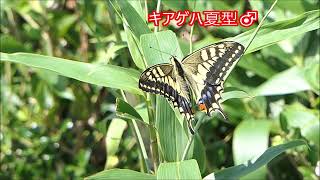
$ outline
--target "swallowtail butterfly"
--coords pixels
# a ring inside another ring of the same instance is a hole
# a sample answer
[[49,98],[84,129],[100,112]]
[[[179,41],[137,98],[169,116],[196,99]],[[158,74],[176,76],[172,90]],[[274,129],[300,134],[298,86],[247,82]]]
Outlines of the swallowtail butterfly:
[[223,41],[204,47],[186,56],[181,62],[174,57],[171,57],[171,63],[158,64],[148,68],[141,74],[139,81],[139,88],[144,91],[164,96],[169,102],[172,102],[173,106],[179,108],[180,113],[184,115],[187,121],[191,134],[195,133],[191,122],[194,118],[194,112],[192,106],[192,101],[194,100],[200,110],[206,112],[210,117],[213,111],[218,111],[226,120],[226,117],[220,105],[221,99],[221,94],[224,89],[223,85],[226,79],[244,52],[244,46],[236,42],[230,41]]

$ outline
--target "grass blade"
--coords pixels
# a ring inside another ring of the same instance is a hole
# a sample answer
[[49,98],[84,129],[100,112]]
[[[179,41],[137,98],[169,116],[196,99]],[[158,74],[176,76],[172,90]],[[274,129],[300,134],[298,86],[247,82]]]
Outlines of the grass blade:
[[32,67],[44,69],[56,72],[60,75],[96,85],[108,87],[125,90],[135,94],[142,94],[141,90],[137,86],[138,82],[139,72],[135,70],[112,65],[102,65],[86,63],[75,61],[68,60],[60,58],[27,53],[12,53],[14,54],[1,53],[0,55],[1,61],[5,61],[18,63],[26,65]]

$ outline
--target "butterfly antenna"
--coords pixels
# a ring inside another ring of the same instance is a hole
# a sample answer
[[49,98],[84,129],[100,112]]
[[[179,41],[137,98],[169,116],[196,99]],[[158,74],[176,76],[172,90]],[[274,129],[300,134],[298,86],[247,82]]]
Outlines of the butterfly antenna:
[[[175,53],[177,51],[178,47],[178,45],[177,45],[174,51]],[[175,55],[174,57],[176,57]]]
[[172,57],[176,57],[171,54],[163,51],[162,51],[151,46],[148,47],[157,51],[171,56]]

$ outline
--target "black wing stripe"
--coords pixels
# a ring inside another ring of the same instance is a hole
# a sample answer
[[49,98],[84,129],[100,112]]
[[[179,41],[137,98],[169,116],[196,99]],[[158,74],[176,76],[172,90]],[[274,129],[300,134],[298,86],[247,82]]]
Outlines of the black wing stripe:
[[[179,93],[170,85],[164,82],[162,78],[165,76],[161,76],[155,77],[157,76],[153,74],[156,72],[151,72],[155,70],[158,74],[159,73],[158,68],[153,68],[155,69],[149,69],[150,75],[153,78],[149,78],[144,72],[141,76],[139,80],[139,88],[143,90],[144,91],[156,94],[158,94],[165,97],[167,100],[173,104],[173,106],[178,108],[180,113],[184,115],[189,123],[193,118],[194,117],[192,112],[191,105],[185,97],[179,95]],[[165,77],[168,78],[170,77]]]

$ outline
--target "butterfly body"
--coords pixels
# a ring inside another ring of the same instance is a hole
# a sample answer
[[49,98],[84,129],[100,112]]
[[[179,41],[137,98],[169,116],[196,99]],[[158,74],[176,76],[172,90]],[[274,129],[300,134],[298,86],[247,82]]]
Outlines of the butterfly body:
[[174,57],[171,58],[171,63],[158,64],[148,68],[141,74],[139,81],[139,88],[147,92],[163,95],[169,102],[172,102],[173,106],[179,108],[180,113],[186,117],[191,133],[193,132],[193,128],[191,122],[194,117],[194,111],[192,106],[193,100],[197,105],[199,110],[206,112],[210,116],[213,111],[218,111],[225,119],[226,117],[220,105],[221,99],[221,94],[223,91],[223,84],[233,68],[243,54],[244,48],[241,44],[231,41],[225,41],[207,46],[196,51],[185,57],[181,62]]

